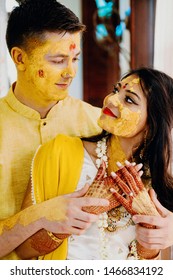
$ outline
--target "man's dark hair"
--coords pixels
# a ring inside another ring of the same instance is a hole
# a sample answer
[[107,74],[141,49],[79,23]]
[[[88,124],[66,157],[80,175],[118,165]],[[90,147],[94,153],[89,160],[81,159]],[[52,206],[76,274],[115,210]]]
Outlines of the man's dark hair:
[[44,32],[52,32],[67,33],[65,32],[73,33],[85,30],[85,26],[81,23],[76,15],[69,9],[55,0],[24,0],[22,1],[17,1],[19,4],[19,6],[14,8],[11,13],[9,17],[7,26],[6,37],[7,46],[10,52],[13,47],[16,46],[25,48],[27,46],[28,40],[34,38],[40,39],[44,39]]

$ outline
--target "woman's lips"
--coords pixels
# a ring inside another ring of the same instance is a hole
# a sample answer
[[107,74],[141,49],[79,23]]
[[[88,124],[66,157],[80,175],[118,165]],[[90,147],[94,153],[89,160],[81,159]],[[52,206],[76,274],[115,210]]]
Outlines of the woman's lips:
[[112,114],[114,113],[108,108],[106,107],[103,109],[103,113],[110,116],[115,118],[116,117],[117,119],[116,115]]

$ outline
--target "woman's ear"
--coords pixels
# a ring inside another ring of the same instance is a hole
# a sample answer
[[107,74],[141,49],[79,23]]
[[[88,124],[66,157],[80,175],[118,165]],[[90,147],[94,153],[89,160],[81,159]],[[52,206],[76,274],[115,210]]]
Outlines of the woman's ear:
[[21,71],[25,71],[26,67],[25,64],[26,52],[23,50],[17,47],[13,47],[11,51],[11,56],[17,68],[17,70]]

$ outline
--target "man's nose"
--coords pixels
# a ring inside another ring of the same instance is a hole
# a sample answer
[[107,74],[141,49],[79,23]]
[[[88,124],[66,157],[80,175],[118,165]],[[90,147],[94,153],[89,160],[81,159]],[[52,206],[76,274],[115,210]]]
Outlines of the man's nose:
[[60,75],[65,79],[69,79],[74,77],[69,73],[70,72],[65,71]]
[[73,63],[69,63],[68,67],[63,71],[62,76],[62,77],[66,79],[73,78],[75,77],[76,73]]

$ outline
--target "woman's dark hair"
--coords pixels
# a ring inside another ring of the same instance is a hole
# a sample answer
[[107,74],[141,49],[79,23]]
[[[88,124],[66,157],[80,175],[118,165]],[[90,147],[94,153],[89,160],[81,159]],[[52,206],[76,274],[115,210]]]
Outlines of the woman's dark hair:
[[34,38],[43,38],[44,32],[52,32],[67,33],[65,32],[73,33],[85,30],[85,26],[81,23],[76,15],[69,9],[55,0],[25,0],[21,1],[17,1],[20,3],[19,6],[14,8],[11,13],[9,17],[7,26],[6,37],[7,46],[10,52],[14,46],[22,47],[26,47],[28,40]]
[[173,212],[173,178],[171,175],[171,167],[173,159],[172,152],[172,146],[173,144],[171,136],[171,131],[173,128],[173,79],[164,73],[160,71],[149,68],[144,67],[139,69],[133,70],[121,78],[123,79],[131,75],[137,75],[140,79],[140,83],[144,93],[147,99],[147,105],[148,123],[149,129],[147,137],[146,147],[142,147],[144,148],[143,162],[144,164],[148,163],[150,169],[152,181],[152,186],[155,190],[157,194],[159,201],[166,207]]

